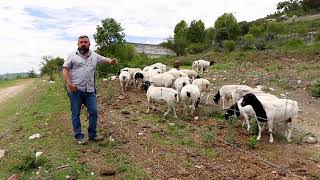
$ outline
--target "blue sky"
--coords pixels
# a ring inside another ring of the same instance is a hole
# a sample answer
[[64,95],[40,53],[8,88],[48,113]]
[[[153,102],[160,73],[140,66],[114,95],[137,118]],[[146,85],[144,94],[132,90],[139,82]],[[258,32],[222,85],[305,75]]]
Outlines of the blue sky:
[[96,0],[86,1],[70,0],[66,1],[58,0],[53,1],[45,0],[30,0],[26,1],[18,0],[2,0],[0,3],[0,12],[1,10],[0,23],[3,24],[1,31],[1,40],[0,47],[4,53],[0,53],[0,74],[15,72],[26,72],[32,69],[39,70],[42,56],[59,56],[64,58],[70,53],[76,49],[76,41],[78,36],[85,33],[91,37],[91,48],[94,49],[95,45],[93,37],[97,25],[99,25],[102,19],[109,17],[116,19],[122,26],[128,42],[136,42],[157,44],[169,37],[173,35],[173,28],[180,20],[184,19],[189,23],[195,19],[200,19],[205,22],[206,27],[212,27],[216,18],[226,12],[230,12],[234,14],[239,21],[245,20],[249,21],[266,16],[276,10],[276,4],[281,0],[266,0],[262,1],[252,0],[210,0],[212,1],[200,0],[196,1],[190,0],[138,0],[134,1],[124,0],[112,0],[104,1]]

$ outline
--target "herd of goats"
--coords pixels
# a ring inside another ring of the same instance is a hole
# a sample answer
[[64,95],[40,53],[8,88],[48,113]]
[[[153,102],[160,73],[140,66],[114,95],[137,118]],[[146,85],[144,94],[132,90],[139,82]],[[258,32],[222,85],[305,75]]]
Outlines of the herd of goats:
[[[167,71],[167,66],[161,63],[157,63],[147,66],[143,69],[137,68],[123,68],[118,73],[122,92],[126,91],[128,86],[132,84],[138,88],[143,87],[146,92],[148,108],[147,106],[147,114],[151,108],[156,109],[152,103],[162,101],[166,102],[168,109],[164,115],[168,115],[171,109],[175,117],[177,117],[175,107],[176,102],[184,102],[189,105],[192,115],[198,105],[201,101],[201,97],[205,97],[205,105],[208,104],[210,89],[209,90],[210,82],[204,78],[200,78],[198,73],[202,73],[209,70],[209,67],[215,63],[214,61],[198,60],[192,63],[192,69],[179,69],[179,67],[174,67]],[[243,126],[246,122],[248,132],[250,129],[250,123],[249,121],[252,116],[257,121],[259,132],[256,140],[261,140],[262,123],[267,123],[270,137],[268,142],[273,143],[273,127],[274,123],[285,123],[285,136],[290,143],[292,131],[292,122],[295,122],[298,115],[298,102],[288,99],[282,99],[269,93],[263,92],[261,87],[252,88],[246,85],[223,85],[212,99],[217,104],[222,100],[222,108],[228,107],[225,114],[226,119],[234,116],[243,120]],[[231,100],[232,106],[228,106]]]

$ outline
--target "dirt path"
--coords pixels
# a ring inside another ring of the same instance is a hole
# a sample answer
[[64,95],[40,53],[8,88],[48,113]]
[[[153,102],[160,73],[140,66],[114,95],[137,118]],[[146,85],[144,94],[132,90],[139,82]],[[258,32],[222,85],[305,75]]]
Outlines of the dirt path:
[[14,97],[25,89],[31,82],[32,81],[25,81],[20,84],[15,86],[9,87],[2,89],[0,89],[0,104],[4,103],[5,102],[9,99]]

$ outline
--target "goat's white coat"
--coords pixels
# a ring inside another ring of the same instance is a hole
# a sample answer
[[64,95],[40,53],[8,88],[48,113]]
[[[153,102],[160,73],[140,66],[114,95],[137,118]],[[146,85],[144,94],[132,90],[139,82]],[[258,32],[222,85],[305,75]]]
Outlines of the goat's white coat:
[[130,73],[127,71],[121,71],[119,76],[120,84],[122,92],[124,92],[124,90],[127,90],[129,84],[131,79]]
[[[166,113],[163,115],[168,115],[170,111],[170,109],[172,109],[175,117],[177,117],[175,109],[175,104],[176,100],[178,103],[178,94],[176,90],[171,88],[159,87],[155,87],[151,82],[151,86],[148,88],[147,93],[147,97],[148,107],[146,113],[148,113],[150,109],[151,104],[154,100],[156,102],[164,100],[167,104],[168,105],[168,109]],[[154,105],[153,108],[154,109],[155,109]]]
[[192,84],[197,86],[198,87],[202,97],[203,96],[206,94],[207,95],[205,103],[206,106],[208,103],[209,98],[210,94],[210,88],[209,90],[210,83],[207,79],[201,78],[197,79],[195,79],[192,83]]
[[[200,93],[199,88],[195,85],[190,84],[185,86],[181,89],[181,97],[182,101],[186,101],[186,102],[191,104],[191,115],[193,115],[193,111],[195,110],[196,101],[197,102],[199,98],[200,100]],[[190,97],[187,96],[188,93],[190,93]]]

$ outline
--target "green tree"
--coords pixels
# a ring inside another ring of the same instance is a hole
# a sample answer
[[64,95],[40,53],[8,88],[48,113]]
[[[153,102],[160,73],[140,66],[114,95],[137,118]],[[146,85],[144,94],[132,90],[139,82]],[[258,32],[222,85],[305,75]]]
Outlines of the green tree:
[[255,39],[253,35],[251,34],[246,34],[243,39],[244,40],[243,44],[244,43],[242,47],[242,49],[247,49],[245,50],[249,49],[253,49],[255,46]]
[[250,26],[248,22],[246,21],[241,21],[243,22],[239,22],[240,31],[240,35],[242,35],[242,36],[248,33],[249,32],[249,28]]
[[262,36],[264,32],[264,28],[260,25],[252,25],[254,26],[250,26],[249,31],[250,35],[251,34],[256,38],[260,37]]
[[232,40],[225,40],[224,42],[223,40],[223,45],[224,49],[228,50],[230,52],[234,50],[235,50],[235,42]]
[[187,35],[188,26],[186,22],[183,20],[182,20],[175,26],[174,31],[174,44],[172,50],[178,55],[176,56],[181,56],[185,54],[186,52],[186,47],[188,46]]
[[33,78],[37,77],[36,73],[35,73],[34,69],[33,69],[29,71],[28,74],[28,78]]
[[192,20],[194,21],[191,21],[190,25],[187,31],[187,40],[192,43],[199,43],[204,42],[205,38],[205,27],[204,23],[200,20],[196,21],[197,20]]
[[47,75],[49,76],[49,80],[54,80],[54,74],[62,70],[62,66],[64,62],[64,59],[59,57],[54,58],[50,56],[43,56],[42,59],[42,63],[41,61],[42,66],[40,70],[41,72],[40,76]]
[[124,40],[125,34],[121,31],[123,31],[123,29],[120,24],[116,22],[113,18],[107,18],[103,20],[102,21],[102,26],[100,26],[98,25],[96,29],[97,31],[95,35],[94,33],[94,38],[98,47],[99,48],[104,47],[108,47],[111,45],[118,43],[123,43],[126,41]]
[[215,33],[216,33],[214,28],[212,27],[208,28],[205,30],[205,42],[208,46],[212,46],[213,44],[213,43],[215,37]]
[[222,16],[218,17],[218,18],[215,22],[214,28],[216,29],[216,33],[215,40],[220,43],[225,40],[236,40],[238,37],[240,33],[240,27],[232,13],[224,13]]

